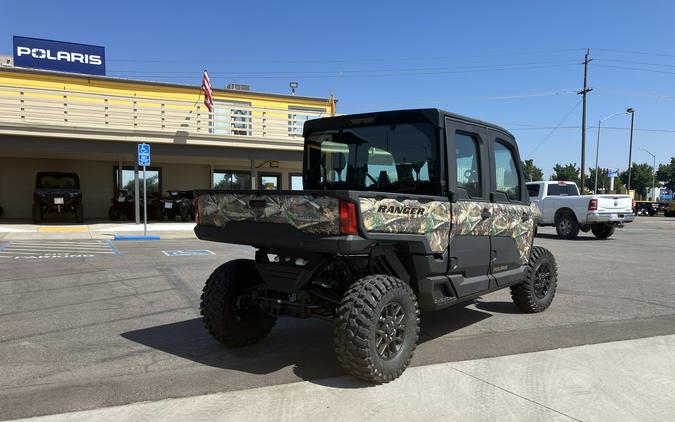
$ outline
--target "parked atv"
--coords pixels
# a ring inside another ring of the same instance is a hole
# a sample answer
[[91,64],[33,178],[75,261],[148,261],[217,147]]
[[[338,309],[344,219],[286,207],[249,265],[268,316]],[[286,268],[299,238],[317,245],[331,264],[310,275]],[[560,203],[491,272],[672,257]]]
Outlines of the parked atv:
[[77,223],[82,223],[84,219],[83,214],[82,194],[78,175],[74,173],[52,172],[38,172],[36,176],[35,189],[33,195],[32,215],[34,224],[39,224],[47,213],[72,214]]
[[167,219],[174,220],[178,217],[180,217],[181,221],[186,222],[194,220],[194,191],[167,191],[167,196],[161,199],[160,202],[162,217],[166,216]]
[[118,190],[118,196],[111,198],[111,205],[108,213],[110,221],[118,221],[122,216],[128,220],[134,220],[135,207],[134,206],[135,202],[133,196],[130,196],[127,189]]
[[[123,217],[131,221],[135,220],[135,200],[133,194],[129,193],[127,189],[121,189],[116,197],[111,198],[111,206],[109,209],[109,219],[112,221],[117,221]],[[158,221],[162,219],[162,205],[161,201],[155,198],[149,198],[150,201],[147,209],[148,220],[156,220]],[[143,217],[143,198],[140,198],[140,207],[141,221]]]

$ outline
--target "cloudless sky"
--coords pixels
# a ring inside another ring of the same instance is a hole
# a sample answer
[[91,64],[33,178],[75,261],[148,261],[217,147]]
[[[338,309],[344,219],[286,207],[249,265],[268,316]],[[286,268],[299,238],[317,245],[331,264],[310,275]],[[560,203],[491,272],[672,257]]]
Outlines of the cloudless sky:
[[[12,54],[12,34],[105,46],[108,76],[200,85],[201,71],[208,68],[213,86],[222,87],[231,82],[250,84],[255,91],[289,93],[288,82],[299,81],[298,95],[326,97],[332,92],[339,99],[338,113],[435,106],[502,125],[517,136],[523,159],[530,158],[549,176],[555,163],[580,162],[581,96],[575,94],[583,85],[583,54],[590,47],[589,84],[594,90],[588,96],[587,167],[594,166],[598,119],[630,107],[636,108],[633,160],[651,164],[653,159],[640,148],[653,152],[658,162],[668,162],[675,152],[675,2],[669,1],[455,1],[341,1],[248,1],[230,2],[212,1],[54,1],[6,0],[1,2],[0,54]],[[627,168],[630,118],[621,114],[602,124],[600,167]]]

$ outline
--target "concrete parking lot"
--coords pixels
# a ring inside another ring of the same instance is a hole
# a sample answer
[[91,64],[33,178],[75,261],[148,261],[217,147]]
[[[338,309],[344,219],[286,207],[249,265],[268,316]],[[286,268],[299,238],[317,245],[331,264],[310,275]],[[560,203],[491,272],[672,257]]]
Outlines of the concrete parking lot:
[[[144,401],[283,384],[300,380],[311,381],[342,374],[333,357],[331,324],[325,321],[282,319],[268,339],[253,347],[234,351],[224,349],[205,332],[199,318],[199,295],[204,281],[215,267],[230,259],[253,256],[252,248],[182,239],[141,242],[110,242],[98,239],[27,241],[0,242],[0,374],[0,420]],[[558,262],[560,277],[558,293],[552,306],[544,314],[528,315],[518,312],[506,291],[495,292],[467,305],[422,315],[422,337],[413,361],[414,366],[482,358],[675,333],[675,278],[673,274],[675,219],[645,217],[618,231],[610,240],[600,241],[588,233],[573,241],[557,240],[552,229],[543,228],[535,242],[552,250]],[[171,251],[208,250],[192,257]],[[28,256],[47,256],[51,258],[24,258]]]

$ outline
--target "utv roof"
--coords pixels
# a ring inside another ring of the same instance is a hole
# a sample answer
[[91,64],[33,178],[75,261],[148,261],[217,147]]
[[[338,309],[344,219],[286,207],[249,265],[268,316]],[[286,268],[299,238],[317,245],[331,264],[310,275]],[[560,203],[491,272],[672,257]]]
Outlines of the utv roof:
[[438,126],[443,126],[443,121],[446,117],[455,120],[488,128],[502,132],[514,138],[510,132],[499,126],[491,123],[435,108],[427,108],[423,109],[414,109],[377,112],[345,115],[311,120],[306,122],[304,128],[305,136],[309,131],[328,130],[340,127],[349,127],[373,124],[384,124],[404,121],[409,122],[428,121]]

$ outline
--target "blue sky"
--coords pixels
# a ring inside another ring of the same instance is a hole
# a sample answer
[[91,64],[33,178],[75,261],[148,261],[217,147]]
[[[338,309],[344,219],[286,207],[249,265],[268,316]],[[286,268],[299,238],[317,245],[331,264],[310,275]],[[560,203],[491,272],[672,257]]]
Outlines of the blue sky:
[[[522,158],[531,158],[549,175],[555,162],[580,162],[581,103],[575,91],[581,88],[583,49],[591,47],[590,86],[595,90],[588,95],[587,167],[594,165],[597,120],[630,107],[637,108],[633,161],[648,162],[652,160],[640,147],[657,154],[657,162],[668,162],[675,151],[675,3],[667,1],[634,2],[622,1],[509,2],[499,1],[445,2],[406,1],[368,2],[337,1],[333,2],[168,2],[116,1],[112,2],[7,0],[2,3],[3,24],[0,28],[0,54],[12,53],[12,34],[106,46],[108,75],[199,85],[201,69],[208,68],[214,86],[222,87],[231,82],[247,83],[258,91],[287,92],[290,80],[299,81],[299,95],[324,96],[335,93],[340,113],[419,107],[437,107],[500,124],[513,132],[519,140]],[[619,115],[603,123],[600,166],[627,168],[629,117]]]

